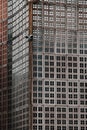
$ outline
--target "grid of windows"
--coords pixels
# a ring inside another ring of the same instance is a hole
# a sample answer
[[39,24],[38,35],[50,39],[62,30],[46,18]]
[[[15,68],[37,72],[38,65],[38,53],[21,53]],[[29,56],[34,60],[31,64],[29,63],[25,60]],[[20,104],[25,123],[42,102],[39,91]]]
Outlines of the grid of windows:
[[[32,93],[32,111],[33,109],[32,122],[33,130],[86,130],[86,120],[87,116],[86,114],[86,110],[87,100],[86,102],[87,95],[86,93],[87,91],[86,87],[87,85],[86,79],[87,79],[86,71],[87,73],[87,60],[86,56],[87,52],[87,35],[86,31],[87,26],[86,22],[87,12],[87,2],[84,0],[40,0],[40,2],[33,4],[33,64],[32,68],[33,72],[33,79],[32,86],[33,84]],[[27,130],[29,122],[28,117],[29,119],[28,110],[29,112],[28,104],[29,106],[28,93],[28,67],[29,63],[28,62],[29,58],[28,53],[28,43],[24,37],[25,37],[23,32],[27,32],[25,33],[28,34],[28,6],[26,2],[22,0],[18,1],[17,0],[13,0],[12,7],[9,0],[9,15],[11,15],[11,8],[13,11],[13,18],[8,20],[9,24],[8,26],[9,30],[9,39],[13,37],[12,44],[12,75],[12,87],[10,87],[10,92],[9,96],[11,96],[11,108],[11,116],[12,120],[10,128],[14,130]]]
[[[86,55],[87,47],[86,43],[87,39],[86,30],[86,7],[87,2],[84,0],[78,0],[80,1],[72,0],[43,0],[45,1],[40,0],[42,4],[34,4],[33,7],[33,24],[34,28],[33,32],[34,36],[33,45],[33,74],[34,78],[33,83],[33,119],[33,129],[36,130],[82,130],[82,129],[86,130],[86,118],[85,113],[84,111],[81,115],[80,109],[81,111],[82,106],[86,107]],[[41,113],[42,113],[40,118],[38,115],[39,111],[37,110],[40,106],[42,110]],[[85,119],[80,117],[84,114]],[[52,108],[53,111],[49,110]],[[40,55],[40,59],[38,58]],[[39,82],[41,82],[40,86]]]
[[2,0],[4,1],[0,1],[0,129],[8,130],[8,121],[7,123],[8,116],[7,111],[8,113],[8,86],[7,77],[8,79],[7,74],[8,74],[7,69],[7,0]]
[[[13,0],[8,2],[8,17],[9,15],[8,24],[8,41],[9,51],[8,56],[9,54],[9,130],[25,130],[29,129],[29,98],[28,100],[29,94],[28,96],[29,88],[29,84],[28,77],[29,69],[28,71],[29,65],[29,55],[29,44],[26,38],[25,39],[25,35],[28,35],[29,18],[28,13],[28,6],[27,1],[19,0]],[[12,74],[12,84],[10,84],[11,83],[10,78],[10,71]],[[10,65],[11,63],[12,65],[11,67]],[[11,58],[12,56],[12,60]],[[11,69],[13,70],[10,70]]]

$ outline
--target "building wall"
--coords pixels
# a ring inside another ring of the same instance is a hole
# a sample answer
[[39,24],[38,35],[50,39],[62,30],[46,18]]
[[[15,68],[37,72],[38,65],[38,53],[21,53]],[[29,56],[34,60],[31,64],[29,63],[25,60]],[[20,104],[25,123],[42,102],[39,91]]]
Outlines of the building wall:
[[7,77],[8,79],[7,74],[8,76],[7,67],[7,0],[0,0],[0,129],[3,130],[8,130],[8,125],[7,121],[8,115],[8,88]]
[[[8,13],[9,17],[8,22],[8,28],[9,36],[8,34],[9,40],[8,38],[9,50],[9,88],[9,126],[9,130],[28,130],[29,128],[29,92],[28,75],[29,71],[28,67],[29,61],[28,59],[29,55],[29,45],[28,41],[25,37],[27,34],[28,36],[28,31],[29,25],[28,27],[29,22],[28,11],[28,4],[26,0],[25,1],[23,0],[17,1],[19,0],[13,0],[8,2]],[[11,78],[12,75],[12,80]]]
[[86,99],[87,95],[86,93],[87,89],[86,90],[87,84],[87,76],[86,72],[87,66],[87,55],[86,57],[87,49],[86,50],[87,42],[87,31],[86,33],[87,27],[87,20],[86,22],[87,16],[87,1],[83,0],[47,0],[41,0],[41,3],[34,5],[33,6],[33,29],[34,27],[33,33],[34,37],[33,44],[33,103],[32,101],[33,107],[33,130],[86,130],[87,128],[87,113],[86,115],[87,109],[87,103]]
[[[87,15],[87,2],[84,0],[40,0],[40,2],[33,4],[33,61],[33,65],[31,69],[33,68],[33,79],[32,86],[33,84],[32,91],[32,108],[33,112],[32,117],[32,126],[33,126],[32,130],[87,130],[87,120],[86,122],[87,116],[87,100],[86,102],[87,94],[86,95],[87,87],[87,80],[86,82],[87,76],[87,55],[87,27],[86,23]],[[28,9],[29,11],[28,4],[24,1],[20,1],[12,0],[12,13],[10,18],[9,16],[9,32],[11,29],[11,34],[12,54],[11,52],[12,58],[12,85],[9,92],[9,101],[12,103],[8,105],[11,109],[10,113],[9,111],[11,121],[9,127],[12,130],[25,130],[29,129],[29,120],[31,120],[29,117],[29,97],[28,99],[29,93],[29,79],[28,75],[29,71],[29,45],[27,39],[25,39],[25,34],[29,35],[28,34],[29,25],[28,22],[29,18],[28,17]],[[10,17],[10,10],[9,15]]]

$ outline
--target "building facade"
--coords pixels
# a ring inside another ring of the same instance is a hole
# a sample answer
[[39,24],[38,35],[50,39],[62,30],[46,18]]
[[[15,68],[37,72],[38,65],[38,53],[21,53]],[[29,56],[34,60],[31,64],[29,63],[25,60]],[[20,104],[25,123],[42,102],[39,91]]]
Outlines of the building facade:
[[8,52],[9,64],[9,81],[8,79],[9,87],[9,94],[8,92],[9,100],[8,106],[9,104],[9,123],[8,121],[9,130],[28,130],[29,128],[29,102],[28,104],[29,96],[28,91],[29,87],[28,82],[28,67],[29,63],[28,59],[29,55],[29,44],[25,37],[28,33],[28,26],[29,21],[28,14],[28,2],[23,0],[9,0],[8,3],[8,46],[9,54]]
[[8,79],[8,74],[7,69],[8,71],[7,64],[7,24],[8,26],[7,21],[7,13],[8,15],[7,10],[7,0],[0,0],[0,129],[3,130],[8,130],[8,81],[7,83]]
[[[9,17],[8,22],[9,37],[8,42],[11,50],[9,54],[10,56],[12,80],[12,85],[10,80],[9,82],[10,84],[9,91],[9,130],[86,130],[87,128],[87,67],[87,8],[87,0],[46,0],[34,1],[34,3],[26,0],[19,0],[21,1],[13,0],[9,0],[8,13]],[[29,14],[33,11],[32,17],[33,17],[32,23],[33,29],[33,42],[31,42],[32,46],[32,63],[31,62],[29,56],[30,52],[29,48],[30,46],[29,41],[24,37],[29,34],[29,31],[31,26],[29,20],[31,20]],[[30,62],[32,65],[31,68],[32,73],[30,72]],[[33,4],[31,12],[30,8],[31,3]],[[30,80],[29,74],[32,74]],[[30,100],[30,93],[32,93]],[[31,86],[29,85],[32,80]]]
[[87,44],[87,31],[86,33],[87,27],[87,1],[83,0],[45,0],[38,3],[40,4],[33,5],[33,28],[34,26],[33,33],[34,37],[33,44],[33,95],[33,102],[32,100],[33,108],[33,130],[86,130],[87,128],[87,120],[86,122],[87,116],[87,101],[86,99],[87,95],[86,90],[87,92],[87,70],[86,72],[87,66],[87,58],[86,54],[87,50],[86,48]]

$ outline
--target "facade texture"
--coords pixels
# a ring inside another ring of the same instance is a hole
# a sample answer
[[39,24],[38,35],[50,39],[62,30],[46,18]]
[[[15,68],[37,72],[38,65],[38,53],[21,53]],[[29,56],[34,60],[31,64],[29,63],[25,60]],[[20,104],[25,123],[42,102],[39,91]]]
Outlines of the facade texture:
[[9,0],[8,5],[8,17],[9,15],[8,23],[8,46],[9,54],[8,52],[9,64],[9,94],[9,116],[9,130],[28,130],[29,128],[29,99],[28,88],[29,90],[28,79],[28,66],[29,48],[29,44],[25,37],[27,35],[28,35],[29,22],[28,11],[29,10],[27,1],[21,0]]
[[7,77],[8,79],[7,74],[8,76],[7,67],[7,0],[0,0],[0,130],[7,130],[8,128],[8,122],[7,124],[8,120],[7,120],[8,118],[8,88]]
[[[7,114],[7,107],[8,105],[8,130],[87,130],[87,1],[85,0],[34,0],[34,2],[30,0],[8,0],[8,98],[5,96],[3,96],[7,94],[7,76],[6,78],[7,72],[7,48],[6,44],[7,38],[7,13],[5,13],[7,9],[7,2],[3,0],[3,4],[0,0],[1,5],[3,5],[3,9],[0,8],[0,49],[0,85],[0,104],[0,129],[5,130],[7,125],[3,125],[3,123],[6,124]],[[29,41],[25,38],[33,31],[33,41]],[[7,99],[9,104],[4,107],[4,103],[7,103]]]
[[32,91],[33,95],[32,98],[33,98],[32,102],[33,106],[33,130],[87,130],[87,55],[87,1],[83,0],[45,0],[37,4],[33,5],[33,34],[34,38],[33,43],[33,87]]

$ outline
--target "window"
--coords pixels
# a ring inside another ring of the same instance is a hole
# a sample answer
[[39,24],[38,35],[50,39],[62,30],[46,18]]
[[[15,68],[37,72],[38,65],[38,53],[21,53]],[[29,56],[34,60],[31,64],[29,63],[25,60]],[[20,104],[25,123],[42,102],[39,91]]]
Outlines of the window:
[[62,100],[62,104],[66,104],[66,100]]
[[72,61],[72,57],[68,57],[68,61]]
[[42,130],[42,126],[38,126],[38,130]]
[[69,124],[73,124],[73,120],[69,120]]
[[[39,119],[38,122],[40,124],[42,124],[42,120]],[[40,125],[40,127],[41,127],[41,126]]]
[[62,98],[66,98],[66,94],[62,94]]
[[78,115],[76,114],[74,114],[74,118],[78,118]]
[[50,103],[53,104],[54,104],[54,100],[50,100]]
[[47,118],[49,118],[49,113],[46,113],[45,116]]
[[66,88],[62,88],[62,92],[66,92]]
[[38,111],[42,111],[42,107],[38,107]]
[[52,106],[50,109],[51,112],[54,112],[54,108]]
[[49,120],[45,120],[45,124],[49,124]]
[[66,120],[62,120],[62,124],[66,124]]
[[49,107],[47,107],[46,106],[45,111],[49,111]]
[[61,92],[61,88],[57,88],[57,92]]
[[57,100],[57,104],[61,104],[61,100]]
[[66,112],[66,108],[62,108],[62,112]]
[[68,72],[71,73],[72,73],[72,69],[68,69]]
[[57,112],[61,112],[61,108],[57,108]]
[[54,88],[52,86],[50,89],[50,92],[54,92]]
[[57,120],[57,124],[61,124],[61,120]]
[[69,108],[69,112],[73,112],[73,108]]
[[49,130],[49,126],[45,126],[45,129],[48,130]]

